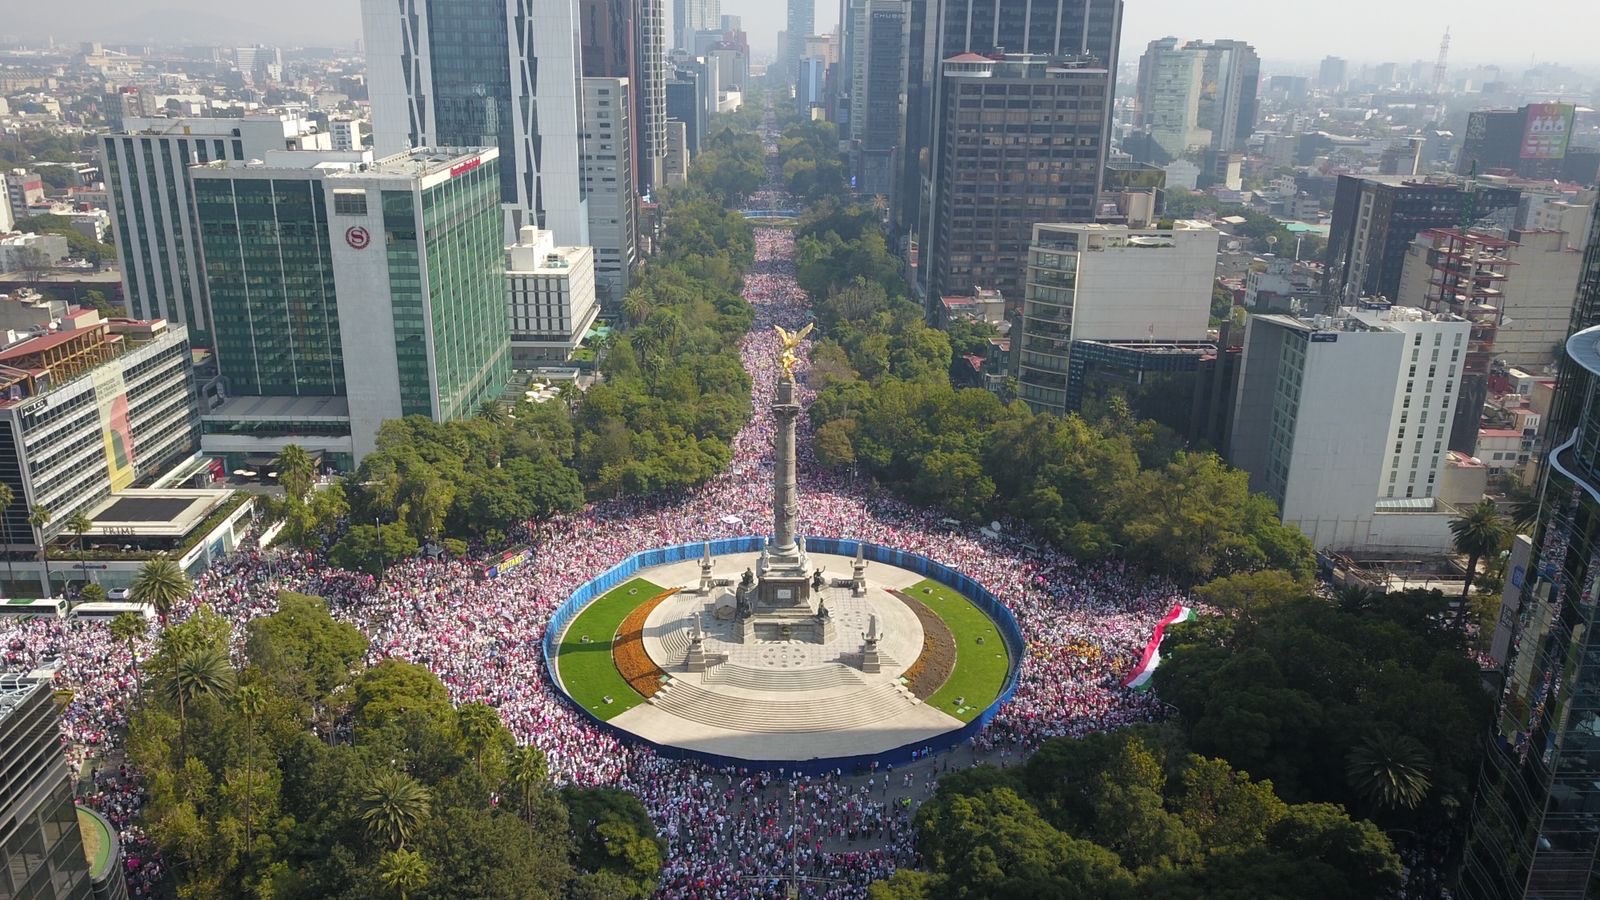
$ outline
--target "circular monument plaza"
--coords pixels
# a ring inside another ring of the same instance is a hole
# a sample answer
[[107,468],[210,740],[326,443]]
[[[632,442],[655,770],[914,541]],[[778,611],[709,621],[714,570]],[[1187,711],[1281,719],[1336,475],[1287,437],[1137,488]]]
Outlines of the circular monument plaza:
[[545,647],[551,675],[568,698],[601,723],[651,744],[715,760],[818,763],[890,755],[896,750],[948,746],[999,704],[1016,681],[1020,643],[1014,621],[990,598],[969,596],[950,587],[965,581],[938,563],[872,545],[826,540],[808,542],[796,533],[795,424],[799,411],[791,372],[794,346],[804,335],[781,333],[786,348],[773,412],[778,425],[774,446],[772,538],[749,538],[644,551],[580,590],[553,618]]

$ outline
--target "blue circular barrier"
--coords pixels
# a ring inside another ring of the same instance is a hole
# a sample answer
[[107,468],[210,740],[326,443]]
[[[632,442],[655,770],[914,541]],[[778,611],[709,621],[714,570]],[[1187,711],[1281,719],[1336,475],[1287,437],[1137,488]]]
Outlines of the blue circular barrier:
[[[657,743],[605,722],[572,700],[562,685],[556,663],[561,636],[570,622],[589,604],[644,569],[700,558],[705,553],[706,542],[679,544],[636,553],[577,589],[551,616],[541,645],[547,674],[567,702],[597,726],[625,741],[649,745],[664,757],[695,761],[716,767],[777,768],[803,774],[818,774],[836,769],[856,770],[876,764],[882,766],[908,763],[913,753],[930,748],[938,752],[958,745],[978,734],[1016,693],[1026,644],[1012,611],[977,581],[943,564],[920,555],[865,542],[807,536],[806,547],[809,552],[854,557],[859,547],[866,560],[906,569],[950,587],[973,601],[995,624],[1007,646],[1010,658],[1007,677],[998,696],[981,714],[962,727],[931,738],[878,753],[854,756],[762,762],[718,755]],[[713,556],[761,552],[762,538],[750,536],[708,542]]]

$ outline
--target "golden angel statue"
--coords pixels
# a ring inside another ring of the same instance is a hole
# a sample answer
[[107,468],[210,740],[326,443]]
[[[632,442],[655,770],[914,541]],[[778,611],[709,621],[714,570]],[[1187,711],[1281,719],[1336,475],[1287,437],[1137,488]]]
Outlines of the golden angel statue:
[[813,331],[815,323],[808,323],[801,329],[792,333],[777,325],[772,326],[783,344],[779,360],[783,378],[793,382],[793,370],[797,360],[795,351],[799,344]]

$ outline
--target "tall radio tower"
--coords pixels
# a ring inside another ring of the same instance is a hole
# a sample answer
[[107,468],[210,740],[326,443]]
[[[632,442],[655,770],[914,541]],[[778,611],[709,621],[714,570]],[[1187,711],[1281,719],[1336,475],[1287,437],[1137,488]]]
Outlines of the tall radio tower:
[[1447,64],[1450,41],[1450,31],[1448,25],[1441,40],[1434,72],[1434,79],[1433,88],[1436,95],[1444,93],[1447,75]]

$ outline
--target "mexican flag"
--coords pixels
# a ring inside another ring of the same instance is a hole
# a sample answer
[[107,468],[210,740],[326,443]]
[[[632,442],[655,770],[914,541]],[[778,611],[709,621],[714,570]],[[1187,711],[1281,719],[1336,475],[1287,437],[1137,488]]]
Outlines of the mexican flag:
[[1123,682],[1124,687],[1140,690],[1146,689],[1154,671],[1160,663],[1160,647],[1166,628],[1170,625],[1190,620],[1194,614],[1191,609],[1181,604],[1175,604],[1171,611],[1158,623],[1138,665],[1127,676]]

